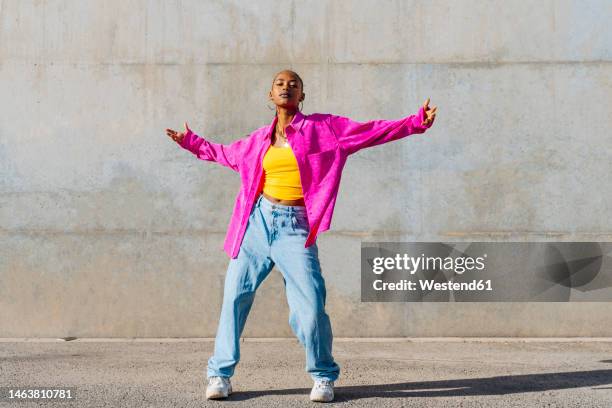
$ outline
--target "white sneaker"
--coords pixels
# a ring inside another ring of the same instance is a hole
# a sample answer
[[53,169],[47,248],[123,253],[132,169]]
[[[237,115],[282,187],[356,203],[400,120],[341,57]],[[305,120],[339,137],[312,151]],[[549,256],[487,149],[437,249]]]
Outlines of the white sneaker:
[[214,399],[227,398],[232,392],[232,388],[230,378],[226,377],[213,376],[208,378],[208,383],[206,391],[206,399]]
[[333,389],[334,383],[333,381],[323,380],[315,380],[314,385],[311,391],[310,396],[310,400],[317,402],[331,402],[334,398],[334,393]]

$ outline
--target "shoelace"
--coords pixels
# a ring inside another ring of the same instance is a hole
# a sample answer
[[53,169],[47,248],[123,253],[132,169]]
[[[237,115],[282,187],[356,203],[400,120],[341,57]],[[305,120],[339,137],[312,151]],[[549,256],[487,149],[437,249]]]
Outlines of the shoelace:
[[214,376],[209,378],[209,384],[212,385],[217,385],[221,386],[225,384],[225,380],[221,377]]
[[333,387],[333,381],[324,380],[320,380],[315,382],[315,387],[323,389],[329,387]]

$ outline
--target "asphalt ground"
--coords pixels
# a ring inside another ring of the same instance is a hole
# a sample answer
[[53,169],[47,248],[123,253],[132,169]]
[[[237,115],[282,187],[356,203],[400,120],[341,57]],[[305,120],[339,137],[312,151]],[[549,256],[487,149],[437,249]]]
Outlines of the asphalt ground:
[[[335,339],[334,355],[341,368],[341,375],[335,385],[336,399],[331,406],[407,407],[612,407],[612,339],[569,339],[563,340],[527,339]],[[234,392],[226,401],[207,401],[205,397],[205,367],[215,343],[206,339],[78,339],[71,341],[18,339],[2,339],[0,343],[0,386],[25,389],[36,387],[72,387],[75,399],[71,401],[1,401],[0,406],[117,407],[283,407],[322,406],[307,399],[312,383],[304,368],[304,350],[294,339],[245,340],[241,344],[242,359],[232,380]]]

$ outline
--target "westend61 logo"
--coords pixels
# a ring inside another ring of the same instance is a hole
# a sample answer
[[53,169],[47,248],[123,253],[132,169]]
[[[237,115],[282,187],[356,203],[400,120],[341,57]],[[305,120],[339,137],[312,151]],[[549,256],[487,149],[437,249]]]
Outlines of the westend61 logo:
[[395,302],[399,301],[434,302],[463,301],[475,302],[522,301],[551,301],[555,302],[578,301],[612,301],[612,242],[428,242],[363,242],[361,250],[361,300],[365,302]]

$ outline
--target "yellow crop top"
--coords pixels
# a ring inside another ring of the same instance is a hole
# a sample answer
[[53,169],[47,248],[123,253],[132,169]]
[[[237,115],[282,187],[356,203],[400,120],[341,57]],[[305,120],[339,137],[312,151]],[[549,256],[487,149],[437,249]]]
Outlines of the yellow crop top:
[[267,194],[278,199],[285,200],[295,200],[303,198],[303,194],[297,161],[291,147],[278,147],[271,145],[263,158],[263,166],[265,177],[263,191]]

